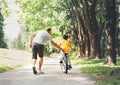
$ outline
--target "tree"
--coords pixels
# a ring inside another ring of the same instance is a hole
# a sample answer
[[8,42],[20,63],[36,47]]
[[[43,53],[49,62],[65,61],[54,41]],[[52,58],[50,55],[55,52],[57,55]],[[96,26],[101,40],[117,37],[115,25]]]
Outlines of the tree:
[[[44,29],[47,27],[51,27],[54,31],[52,32],[58,33],[59,36],[60,32],[56,32],[56,30],[59,31],[59,28],[65,25],[66,26],[67,26],[71,23],[68,22],[70,21],[65,19],[66,17],[65,18],[66,14],[66,11],[64,10],[67,10],[60,5],[64,5],[65,4],[64,0],[52,0],[48,1],[44,0],[37,1],[39,0],[17,0],[17,2],[20,6],[21,11],[19,12],[20,16],[21,14],[19,22],[25,24],[26,37],[27,36],[29,36],[31,32],[33,32],[37,30]],[[23,42],[27,42],[25,41],[20,41]],[[54,35],[53,36],[54,38]]]
[[0,48],[7,48],[7,46],[6,42],[4,38],[3,25],[3,21],[4,21],[2,13],[1,12],[1,8],[0,10]]
[[117,22],[117,18],[116,14],[117,16],[116,8],[116,4],[115,0],[106,0],[105,4],[106,12],[106,21],[107,19],[106,27],[106,31],[107,37],[106,35],[107,39],[107,49],[106,56],[106,60],[105,64],[116,64],[116,30]]
[[4,19],[7,15],[8,17],[8,9],[6,8],[8,8],[6,0],[0,0],[0,48],[7,48],[8,46],[7,45],[7,41],[4,37],[4,30],[3,32],[4,23],[3,25]]
[[100,57],[99,49],[101,48],[99,46],[100,42],[99,44],[100,40],[101,31],[102,29],[97,25],[99,24],[97,19],[96,16],[97,18],[97,13],[95,12],[99,9],[96,9],[97,5],[97,0],[81,0],[79,1],[71,0],[72,9],[70,13],[72,13],[72,17],[75,17],[71,19],[75,19],[72,21],[75,21],[74,26],[74,27],[78,32],[76,36],[78,36],[78,48],[80,48],[80,53],[82,53],[82,56],[88,56],[90,58],[96,58]]
[[120,54],[120,1],[118,0],[117,0],[116,4],[117,8],[116,6],[117,10],[117,46],[118,44],[117,49],[117,55],[119,58]]

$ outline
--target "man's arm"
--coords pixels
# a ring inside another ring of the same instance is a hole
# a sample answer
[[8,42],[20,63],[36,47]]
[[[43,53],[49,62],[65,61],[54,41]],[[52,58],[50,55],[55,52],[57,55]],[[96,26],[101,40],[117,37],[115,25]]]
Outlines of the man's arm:
[[36,35],[35,33],[32,33],[30,37],[30,47],[32,47],[32,43],[33,39]]
[[57,44],[53,41],[51,41],[52,45],[53,45],[58,48],[58,49],[63,51],[64,53],[64,50]]

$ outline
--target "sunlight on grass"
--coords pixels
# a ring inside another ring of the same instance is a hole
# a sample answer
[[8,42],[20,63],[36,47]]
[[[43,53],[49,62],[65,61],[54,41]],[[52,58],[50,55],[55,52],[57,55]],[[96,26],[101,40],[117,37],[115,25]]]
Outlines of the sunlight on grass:
[[111,67],[99,66],[85,66],[81,67],[81,70],[86,73],[104,73],[110,71],[111,71],[115,68]]
[[94,64],[103,63],[104,60],[103,59],[95,60],[91,60],[84,58],[77,58],[73,57],[75,58],[72,57],[71,59],[77,62],[75,63],[79,65],[80,64]]
[[103,62],[102,58],[101,60],[90,60],[86,59],[82,59],[78,62],[76,63],[79,64],[95,64],[102,63]]
[[97,85],[120,85],[120,76],[114,77],[110,76],[110,72],[115,69],[118,68],[120,68],[120,60],[118,57],[117,61],[117,65],[115,66],[104,65],[104,63],[103,65],[104,59],[91,60],[84,58],[80,58],[72,57],[71,59],[81,68],[79,69],[83,71],[82,72],[89,74],[90,74],[94,81],[96,81]]

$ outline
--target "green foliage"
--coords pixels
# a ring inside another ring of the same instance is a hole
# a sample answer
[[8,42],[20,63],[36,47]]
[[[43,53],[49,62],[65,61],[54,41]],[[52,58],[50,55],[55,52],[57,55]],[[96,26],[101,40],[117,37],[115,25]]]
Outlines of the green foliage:
[[7,41],[4,37],[3,27],[4,25],[3,26],[4,17],[7,16],[8,16],[8,6],[6,0],[0,0],[0,48],[7,48],[8,46],[7,45]]
[[62,9],[58,6],[60,6],[58,2],[61,2],[58,0],[59,1],[53,0],[49,1],[43,0],[39,0],[41,1],[36,0],[32,1],[33,0],[27,0],[21,1],[17,0],[22,3],[20,3],[21,10],[20,15],[21,13],[21,22],[22,22],[26,24],[28,29],[30,29],[27,31],[31,32],[35,31],[39,29],[43,29],[47,27],[49,27],[58,26],[62,24],[63,25],[66,14],[62,12],[61,13]]
[[7,48],[8,47],[6,43],[7,41],[6,42],[4,38],[3,38],[1,39],[0,40],[0,48]]
[[1,9],[0,11],[0,48],[7,48],[7,46],[6,42],[4,38],[3,25],[3,19],[4,21],[3,16],[1,13]]
[[[65,5],[65,0],[48,0],[50,1],[44,0],[16,0],[16,4],[17,2],[20,6],[21,11],[19,12],[20,16],[19,22],[25,24],[26,26],[25,30],[26,32],[26,36],[29,36],[31,33],[36,31],[37,30],[45,29],[47,27],[51,27],[53,31],[52,32],[52,37],[55,38],[60,36],[61,35],[59,31],[59,28],[64,25],[64,26],[68,26],[68,28],[70,24],[70,20],[66,20],[66,15],[67,15],[66,11],[68,10],[68,6]],[[22,42],[26,42],[26,40],[24,41],[24,39],[21,39],[21,43]],[[18,43],[18,41],[15,42]],[[20,39],[18,39],[19,40],[20,42]]]
[[7,1],[5,0],[0,0],[0,12],[4,15],[2,16],[7,17],[9,14]]
[[106,13],[104,9],[103,11],[104,7],[105,0],[97,0],[96,13],[97,21],[100,23],[104,23],[105,25],[106,21],[106,15],[105,17]]

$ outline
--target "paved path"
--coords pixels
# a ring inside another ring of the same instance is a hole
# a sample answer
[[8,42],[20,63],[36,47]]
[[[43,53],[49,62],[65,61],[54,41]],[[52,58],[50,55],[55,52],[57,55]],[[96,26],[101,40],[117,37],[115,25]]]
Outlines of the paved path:
[[24,68],[20,68],[6,72],[2,73],[0,73],[0,85],[95,85],[94,82],[95,81],[90,80],[87,75],[82,73],[83,72],[80,72],[78,67],[73,65],[73,69],[68,72],[68,74],[66,74],[62,73],[59,65],[59,57],[55,57],[51,58],[44,60],[43,69],[45,73],[46,74],[41,74],[37,75],[37,76],[32,73],[32,68],[31,70],[32,66],[31,65],[23,67]]

